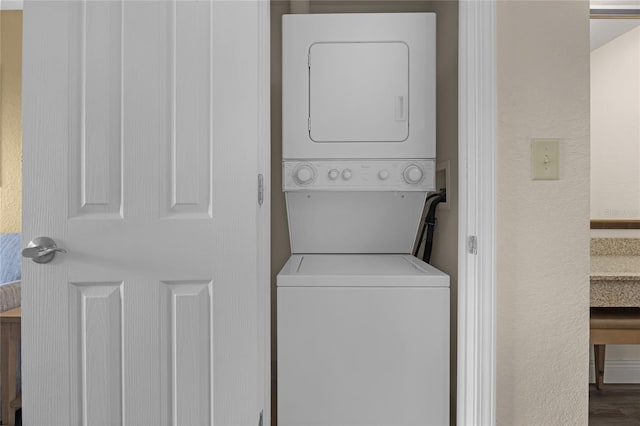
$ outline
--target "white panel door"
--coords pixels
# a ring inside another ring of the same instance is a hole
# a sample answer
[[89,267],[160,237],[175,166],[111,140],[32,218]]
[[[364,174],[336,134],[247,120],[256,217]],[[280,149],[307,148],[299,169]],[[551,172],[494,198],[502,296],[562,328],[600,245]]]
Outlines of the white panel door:
[[259,95],[259,33],[265,6],[259,2],[74,0],[63,2],[24,2],[24,243],[39,236],[49,236],[68,252],[43,265],[23,259],[23,401],[25,425],[257,425],[262,403],[261,353],[257,311],[259,256],[256,242],[262,213],[257,202],[260,126]]

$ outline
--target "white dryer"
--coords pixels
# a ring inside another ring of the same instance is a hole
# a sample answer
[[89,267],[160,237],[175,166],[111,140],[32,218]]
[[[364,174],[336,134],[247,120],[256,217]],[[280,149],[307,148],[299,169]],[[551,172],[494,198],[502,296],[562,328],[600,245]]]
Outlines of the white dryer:
[[434,13],[380,13],[376,14],[319,14],[283,16],[283,159],[435,159],[435,107],[436,19]]
[[292,255],[278,276],[278,425],[285,426],[440,426],[449,425],[449,276],[410,255],[328,255]]

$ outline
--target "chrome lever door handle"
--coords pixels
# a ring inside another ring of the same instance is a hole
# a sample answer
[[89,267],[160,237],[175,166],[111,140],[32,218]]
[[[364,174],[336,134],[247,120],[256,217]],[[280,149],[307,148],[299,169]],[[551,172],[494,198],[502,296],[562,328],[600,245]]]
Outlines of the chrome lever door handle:
[[35,247],[30,247],[23,249],[22,254],[23,257],[32,258],[37,258],[45,256],[53,252],[57,252],[66,253],[66,250],[59,248],[47,248],[40,246],[33,246]]
[[48,237],[38,237],[29,243],[27,247],[22,250],[22,256],[26,258],[31,258],[34,262],[43,264],[51,262],[54,258],[57,252],[62,253],[67,253],[66,249],[58,248],[54,240]]

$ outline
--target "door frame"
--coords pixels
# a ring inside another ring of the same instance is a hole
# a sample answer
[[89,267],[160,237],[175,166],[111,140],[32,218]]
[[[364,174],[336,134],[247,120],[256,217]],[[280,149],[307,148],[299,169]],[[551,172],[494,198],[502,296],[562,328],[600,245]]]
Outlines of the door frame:
[[263,325],[258,331],[259,359],[261,375],[258,379],[258,386],[259,396],[258,407],[262,407],[259,415],[262,419],[262,425],[267,426],[271,424],[271,271],[271,160],[271,130],[270,126],[271,96],[270,60],[271,48],[270,0],[259,0],[257,25],[259,38],[258,55],[258,133],[257,137],[258,149],[258,159],[257,184],[259,193],[257,206],[258,212],[258,230],[256,250],[258,267],[257,276],[257,309],[258,323]]
[[497,120],[496,97],[496,0],[459,0],[459,202],[458,235],[458,354],[457,387],[457,425],[483,425],[490,426],[496,424],[496,299],[495,259],[496,245],[496,128]]
[[[458,68],[459,172],[458,263],[458,285],[457,425],[482,425],[491,426],[496,424],[496,281],[495,277],[496,215],[496,129],[497,119],[496,96],[496,0],[459,0],[459,64]],[[270,422],[270,402],[271,396],[269,368],[265,368],[265,418]],[[270,46],[268,41],[262,45],[261,57],[268,58]],[[264,39],[269,40],[269,23],[260,28]],[[475,236],[475,247],[470,251],[466,250],[470,236]],[[270,359],[269,339],[266,339],[266,362]],[[269,154],[265,151],[266,158],[260,160],[267,171]],[[263,67],[262,74],[269,82],[269,67]],[[267,184],[270,175],[265,174],[265,192],[271,187]],[[265,110],[269,112],[270,104],[262,102]],[[260,243],[265,253],[270,248]],[[270,336],[270,329],[265,329],[266,336]],[[265,308],[268,314],[270,308],[268,304]],[[270,198],[265,195],[265,204]],[[307,9],[297,13],[308,13]]]

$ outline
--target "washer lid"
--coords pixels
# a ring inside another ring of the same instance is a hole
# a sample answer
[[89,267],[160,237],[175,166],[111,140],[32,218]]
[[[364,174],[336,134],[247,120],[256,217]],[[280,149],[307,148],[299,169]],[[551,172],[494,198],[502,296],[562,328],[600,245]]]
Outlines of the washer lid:
[[277,285],[281,287],[290,286],[367,287],[449,287],[449,276],[430,265],[411,255],[394,254],[303,254],[291,256],[278,275]]

